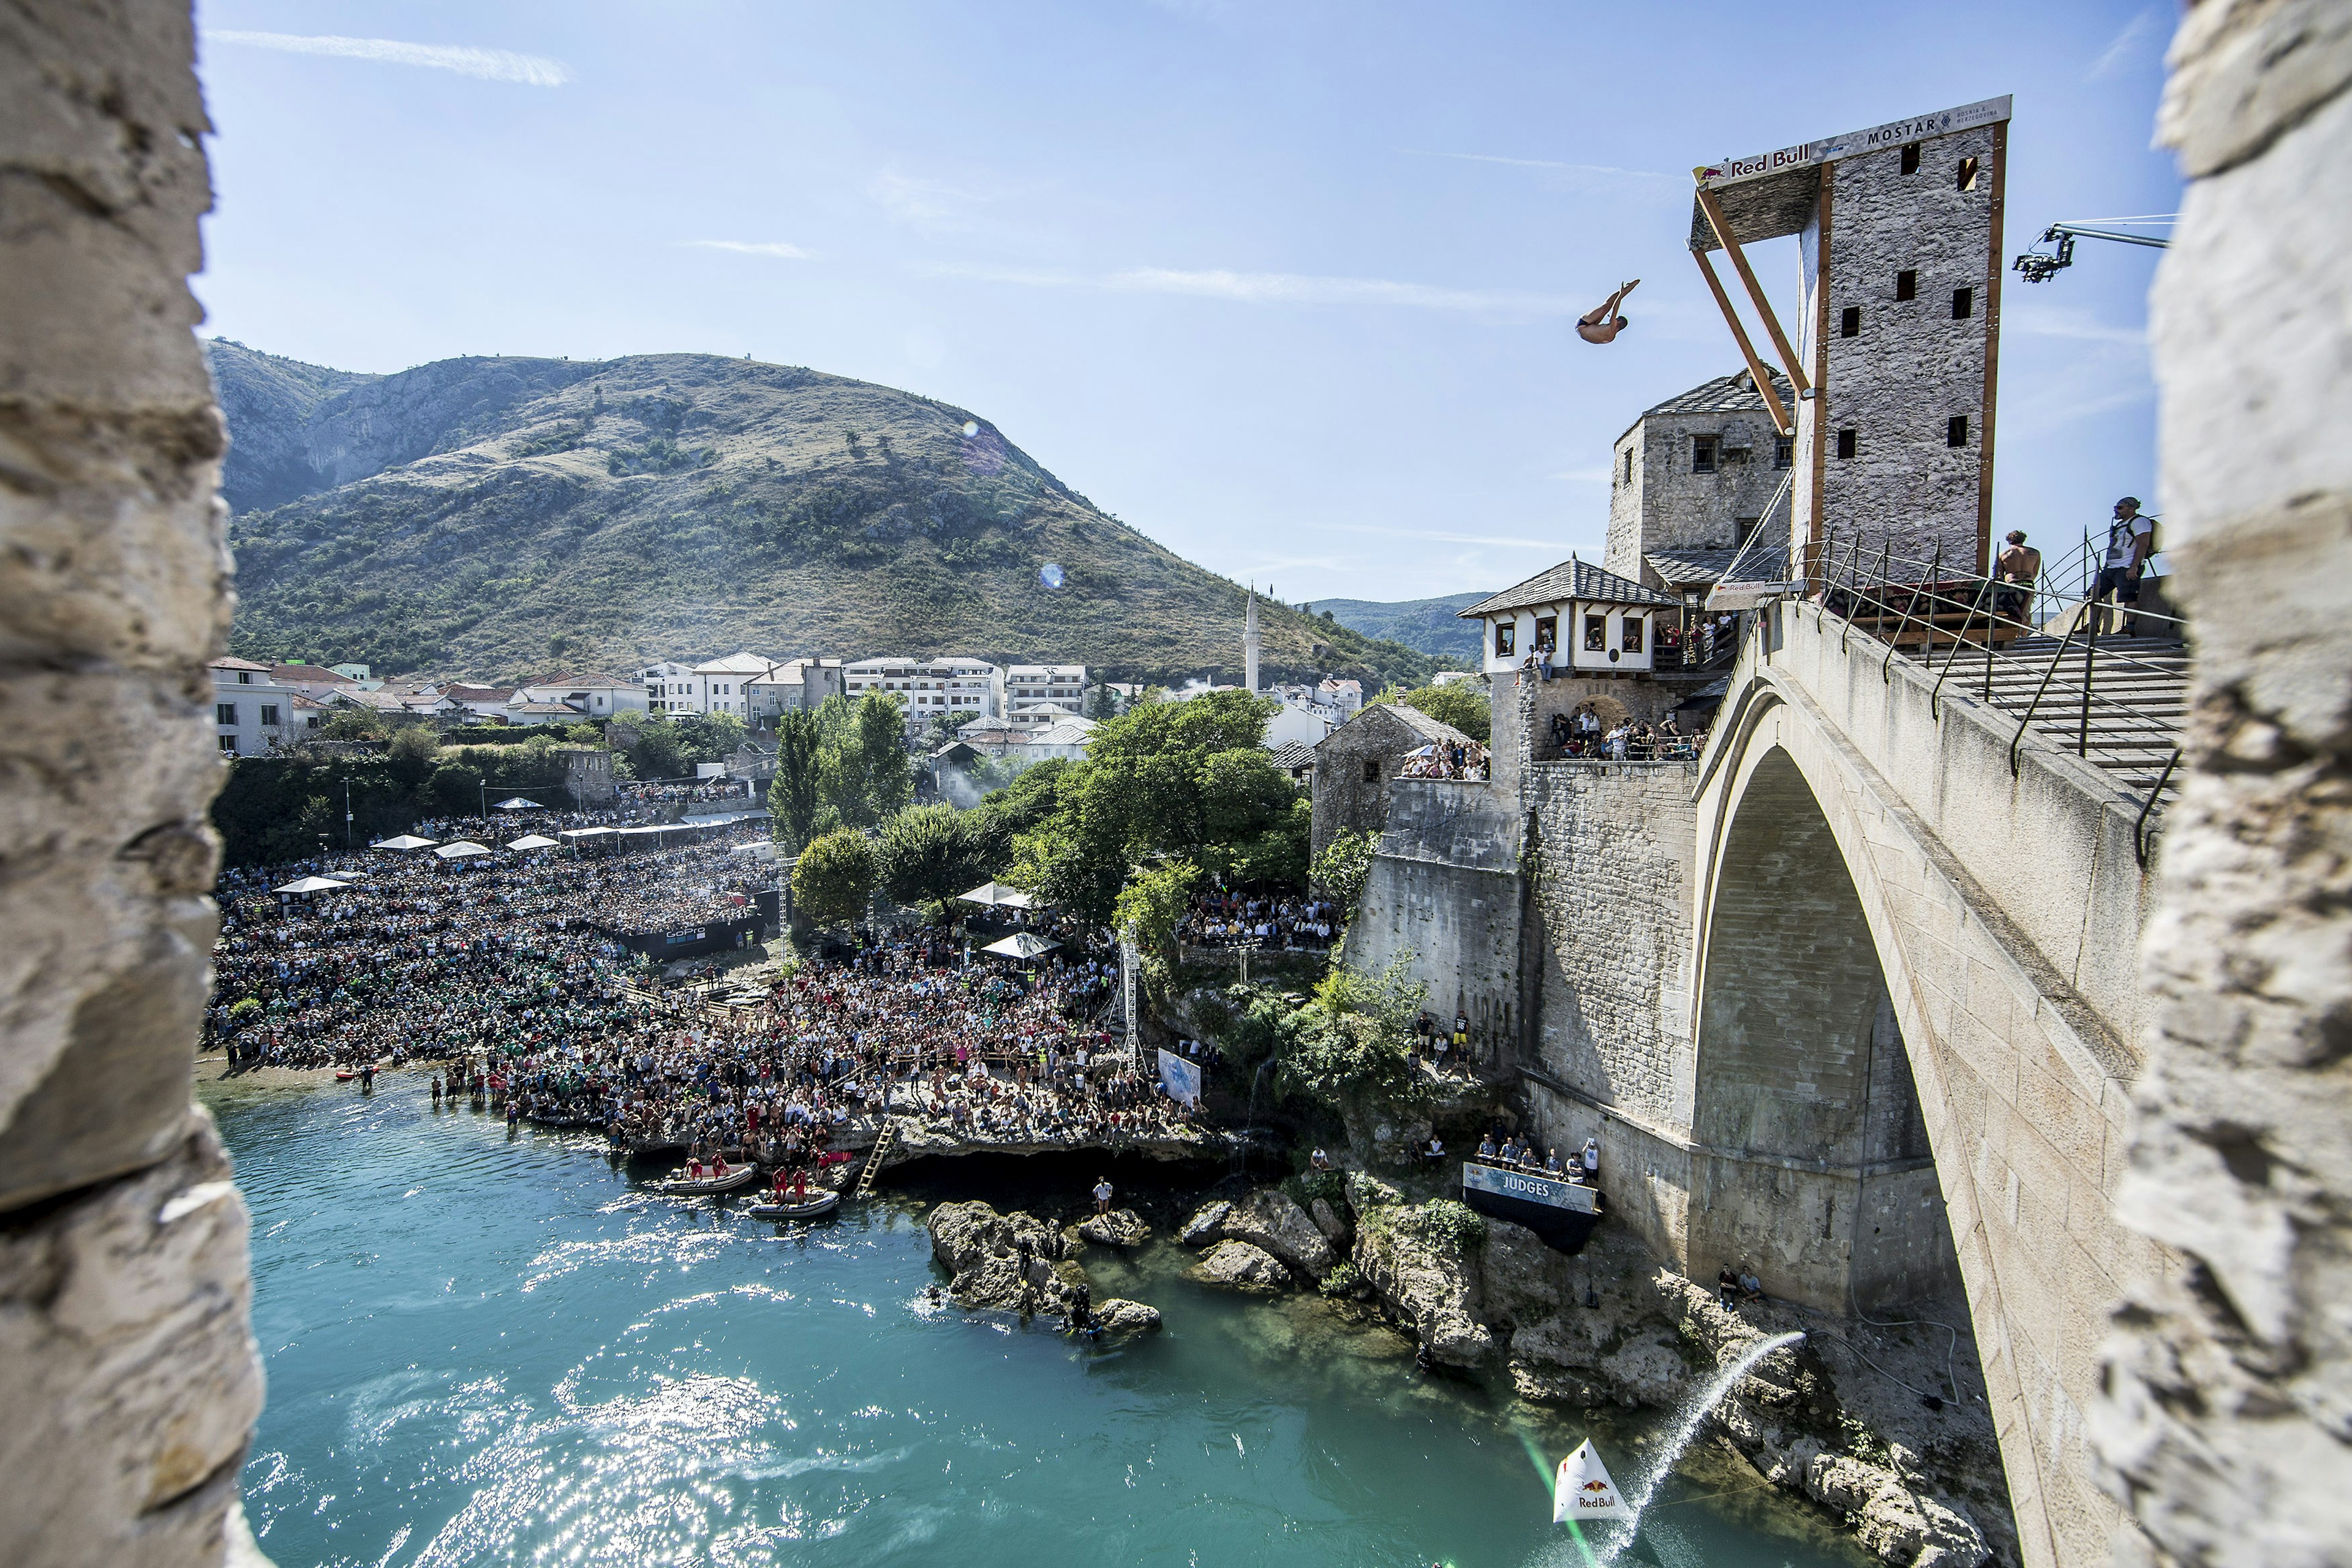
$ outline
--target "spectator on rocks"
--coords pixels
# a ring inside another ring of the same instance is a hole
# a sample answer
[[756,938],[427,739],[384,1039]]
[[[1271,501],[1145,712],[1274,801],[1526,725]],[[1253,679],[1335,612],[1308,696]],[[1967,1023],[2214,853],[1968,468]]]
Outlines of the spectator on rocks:
[[1740,1286],[1739,1281],[1727,1264],[1719,1269],[1717,1286],[1719,1304],[1727,1310],[1735,1309]]
[[1106,1176],[1099,1179],[1093,1191],[1097,1216],[1108,1215],[1115,1190]]
[[1760,1279],[1749,1264],[1743,1264],[1738,1278],[1738,1282],[1742,1300],[1760,1302],[1764,1299]]

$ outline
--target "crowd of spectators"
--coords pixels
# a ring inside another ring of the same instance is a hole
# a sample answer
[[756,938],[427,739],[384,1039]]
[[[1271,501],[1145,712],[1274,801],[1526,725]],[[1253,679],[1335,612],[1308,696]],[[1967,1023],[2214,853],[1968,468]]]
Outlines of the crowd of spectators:
[[[722,840],[677,848],[577,857],[564,850],[443,859],[426,851],[373,851],[363,862],[225,870],[218,889],[222,917],[205,1034],[239,1066],[316,1067],[457,1054],[462,1048],[489,1049],[602,1015],[604,995],[630,958],[614,935],[739,914],[749,895],[743,869]],[[269,891],[310,870],[351,885],[341,890],[294,896]]]
[[1549,724],[1549,739],[1561,758],[1621,761],[1667,761],[1694,759],[1704,750],[1706,733],[1685,734],[1671,711],[1656,723],[1624,719],[1605,722],[1589,708],[1571,714],[1553,714]]
[[1238,891],[1217,891],[1196,897],[1179,929],[1180,942],[1197,947],[1239,947],[1281,951],[1324,951],[1339,930],[1338,907],[1326,900]]
[[1454,742],[1426,746],[1406,756],[1399,775],[1407,778],[1446,779],[1465,782],[1484,782],[1489,777],[1490,759],[1486,748],[1474,742]]

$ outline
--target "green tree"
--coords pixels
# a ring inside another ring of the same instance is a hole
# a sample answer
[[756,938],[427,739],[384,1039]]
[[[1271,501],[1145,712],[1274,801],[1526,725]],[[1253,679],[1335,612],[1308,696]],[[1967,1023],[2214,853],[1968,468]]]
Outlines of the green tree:
[[422,726],[411,726],[400,730],[392,736],[388,749],[388,755],[397,761],[415,763],[430,763],[436,757],[440,748],[438,738],[432,731]]
[[1412,980],[1409,960],[1400,955],[1376,978],[1343,965],[1334,967],[1318,986],[1310,1001],[1287,1019],[1290,1038],[1279,1069],[1284,1085],[1336,1106],[1348,1098],[1369,1097],[1394,1103],[1407,1103],[1425,1093],[1424,1082],[1411,1065],[1412,1030],[1426,997],[1426,984]]
[[742,720],[729,712],[685,715],[675,721],[684,761],[687,764],[720,762],[740,747],[747,731]]
[[1342,829],[1337,832],[1314,864],[1311,881],[1338,905],[1342,925],[1352,920],[1368,884],[1376,837],[1369,833]]
[[1193,890],[1202,879],[1200,868],[1187,859],[1173,859],[1137,872],[1117,897],[1112,924],[1130,936],[1146,960],[1146,968],[1155,985],[1163,985],[1178,959],[1178,934]]
[[678,779],[693,773],[691,751],[679,721],[667,714],[655,714],[635,721],[636,739],[625,752],[635,777],[646,780]]
[[873,842],[856,829],[841,829],[820,836],[803,848],[792,878],[796,911],[820,927],[853,924],[866,917],[877,883],[877,857]]
[[816,715],[806,711],[790,710],[779,715],[776,729],[778,752],[776,771],[769,790],[768,802],[775,821],[774,836],[789,853],[795,853],[814,838],[821,804],[819,787],[821,730]]
[[881,829],[878,847],[880,885],[894,899],[909,905],[929,901],[942,905],[984,879],[981,871],[973,840],[966,826],[964,813],[944,804],[904,808],[889,819]]
[[871,691],[854,704],[839,695],[826,700],[817,711],[824,736],[820,760],[819,788],[822,801],[832,807],[842,824],[858,826],[875,826],[902,808],[913,795],[913,771],[904,745],[905,710],[895,695]]

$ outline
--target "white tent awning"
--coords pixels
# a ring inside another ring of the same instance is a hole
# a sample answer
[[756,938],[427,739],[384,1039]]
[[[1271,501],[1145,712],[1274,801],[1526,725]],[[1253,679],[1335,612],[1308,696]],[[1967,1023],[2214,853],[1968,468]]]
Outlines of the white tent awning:
[[1058,942],[1040,938],[1030,932],[1021,931],[985,947],[982,952],[1023,960],[1034,959],[1059,947]]
[[432,847],[439,841],[414,835],[404,834],[372,844],[371,847],[383,850],[406,851]]
[[521,837],[509,842],[505,847],[509,850],[530,850],[559,847],[558,840],[534,834]]
[[438,857],[445,859],[457,859],[488,855],[494,852],[488,847],[469,840],[460,840],[440,846],[433,852]]
[[304,895],[347,889],[352,884],[320,876],[308,876],[273,889],[277,893]]

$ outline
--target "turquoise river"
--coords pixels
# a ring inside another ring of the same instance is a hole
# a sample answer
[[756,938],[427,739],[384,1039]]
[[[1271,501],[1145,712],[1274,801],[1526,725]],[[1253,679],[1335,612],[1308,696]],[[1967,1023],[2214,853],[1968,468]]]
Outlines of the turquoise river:
[[[1189,1284],[1174,1248],[1091,1268],[1100,1294],[1133,1294],[1164,1310],[1162,1333],[1113,1349],[1080,1348],[1049,1330],[927,1303],[936,1273],[920,1218],[928,1201],[970,1195],[1070,1214],[1091,1166],[910,1170],[886,1195],[812,1229],[779,1229],[717,1204],[656,1196],[588,1139],[507,1130],[488,1115],[434,1109],[416,1078],[394,1074],[364,1098],[349,1087],[204,1083],[253,1210],[254,1319],[269,1390],[247,1474],[247,1508],[278,1568],[454,1568],[473,1564],[951,1564],[958,1568],[1050,1568],[1062,1564],[1581,1564],[1583,1552],[1549,1521],[1547,1468],[1587,1433],[1583,1412],[1541,1413],[1470,1384],[1421,1375],[1398,1336],[1347,1321],[1315,1298],[1246,1301]],[[1861,1568],[1865,1560],[1822,1521],[1700,1446],[1660,1490],[1623,1560],[1681,1568]],[[1589,1428],[1623,1476],[1639,1470],[1653,1426],[1596,1417]],[[1133,1190],[1153,1173],[1118,1171]]]

